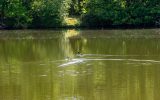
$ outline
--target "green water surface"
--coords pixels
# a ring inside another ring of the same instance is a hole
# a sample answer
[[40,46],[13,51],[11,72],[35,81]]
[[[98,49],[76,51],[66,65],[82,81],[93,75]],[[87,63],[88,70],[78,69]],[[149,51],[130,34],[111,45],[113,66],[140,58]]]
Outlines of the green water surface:
[[55,31],[51,30],[20,30],[0,31],[0,100],[160,100],[160,29],[143,29],[121,30],[75,30],[70,30]]

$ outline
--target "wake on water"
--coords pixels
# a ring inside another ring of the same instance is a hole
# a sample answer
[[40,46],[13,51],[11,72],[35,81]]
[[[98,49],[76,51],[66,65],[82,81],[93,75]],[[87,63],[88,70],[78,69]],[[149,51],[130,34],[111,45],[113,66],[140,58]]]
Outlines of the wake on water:
[[[61,64],[57,67],[63,67],[72,65],[76,65],[81,64],[88,61],[123,61],[138,62],[143,62],[156,63],[160,63],[160,62],[159,60],[149,59],[139,59],[134,57],[143,57],[149,56],[147,55],[142,55],[144,56],[138,55],[111,55],[95,54],[83,54],[82,56],[77,58],[73,58],[64,63]],[[132,57],[133,57],[135,58],[133,60]],[[128,57],[130,58],[127,58]]]

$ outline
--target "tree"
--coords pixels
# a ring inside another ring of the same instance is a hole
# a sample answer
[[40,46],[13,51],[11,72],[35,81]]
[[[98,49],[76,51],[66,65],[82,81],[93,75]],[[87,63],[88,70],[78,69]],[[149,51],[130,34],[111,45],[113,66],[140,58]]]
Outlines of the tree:
[[130,25],[133,26],[154,26],[156,22],[156,21],[160,19],[160,4],[159,0],[90,0],[87,5],[87,13],[83,15],[83,21],[84,25],[91,26],[112,26]]

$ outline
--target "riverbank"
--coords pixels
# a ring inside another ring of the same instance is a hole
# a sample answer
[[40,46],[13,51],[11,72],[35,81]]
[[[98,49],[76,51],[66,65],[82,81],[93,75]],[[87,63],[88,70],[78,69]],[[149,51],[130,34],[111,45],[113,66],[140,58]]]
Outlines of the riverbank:
[[52,29],[56,30],[63,29],[149,29],[156,28],[160,28],[160,26],[135,26],[129,25],[131,26],[127,25],[122,25],[124,26],[106,26],[102,27],[98,26],[99,27],[93,27],[79,26],[69,26],[55,27],[24,27],[26,28],[22,27],[18,27],[14,28],[15,27],[10,27],[4,26],[6,27],[0,26],[0,30],[10,30],[25,29]]
[[7,30],[22,29],[56,29],[54,30],[61,29],[145,29],[156,28],[160,28],[160,23],[144,25],[143,24],[141,25],[130,25],[126,24],[120,25],[96,25],[96,22],[94,26],[88,26],[83,23],[82,22],[80,18],[79,17],[71,16],[73,17],[68,17],[64,18],[64,21],[62,26],[54,27],[37,27],[33,26],[23,27],[14,27],[2,25],[0,25],[0,30]]

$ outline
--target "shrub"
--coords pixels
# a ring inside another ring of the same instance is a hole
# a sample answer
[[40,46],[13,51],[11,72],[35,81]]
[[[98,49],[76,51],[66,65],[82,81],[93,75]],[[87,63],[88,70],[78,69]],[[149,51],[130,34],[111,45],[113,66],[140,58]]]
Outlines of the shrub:
[[32,25],[38,27],[60,27],[62,25],[64,18],[64,17],[68,15],[68,10],[70,6],[69,7],[70,1],[71,0],[51,0],[45,1],[45,0],[43,1],[34,1],[32,5],[32,9],[33,21]]
[[147,26],[151,25],[151,26],[155,25],[156,21],[159,20],[160,12],[160,2],[157,1],[159,0],[136,0],[132,1],[124,0],[89,0],[89,1],[86,7],[87,13],[85,14],[83,14],[82,19],[84,25],[89,26],[119,26],[124,25],[143,26]]

